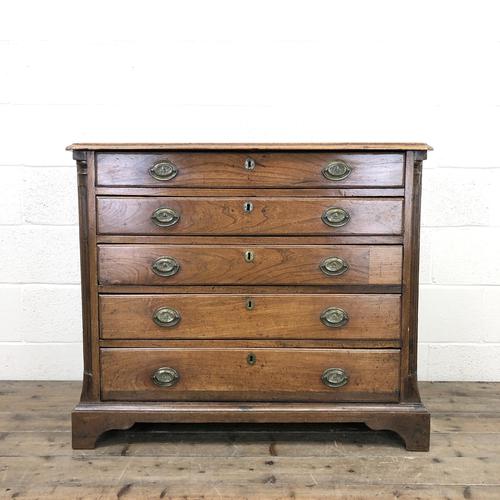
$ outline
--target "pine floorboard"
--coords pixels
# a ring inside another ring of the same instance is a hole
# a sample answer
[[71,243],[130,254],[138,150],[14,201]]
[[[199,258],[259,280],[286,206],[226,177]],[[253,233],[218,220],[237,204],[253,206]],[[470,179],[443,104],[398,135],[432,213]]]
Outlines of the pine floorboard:
[[79,398],[80,384],[76,382],[0,381],[0,498],[100,499],[117,498],[247,498],[251,499],[284,498],[378,498],[429,499],[433,498],[500,499],[500,383],[445,382],[420,384],[423,401],[432,413],[431,449],[429,453],[407,452],[398,436],[390,432],[375,432],[357,424],[285,425],[236,425],[138,424],[128,431],[111,431],[101,438],[95,450],[72,450],[70,440],[70,411]]

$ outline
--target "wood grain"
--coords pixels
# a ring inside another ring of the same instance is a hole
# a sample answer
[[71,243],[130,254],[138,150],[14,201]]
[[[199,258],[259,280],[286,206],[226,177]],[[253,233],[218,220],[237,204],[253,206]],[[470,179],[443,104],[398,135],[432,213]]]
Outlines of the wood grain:
[[104,434],[95,450],[71,450],[70,410],[81,391],[80,382],[30,381],[0,381],[0,497],[57,499],[80,498],[197,498],[314,498],[371,498],[375,492],[379,498],[415,499],[456,498],[498,499],[500,495],[498,480],[498,458],[500,454],[500,384],[464,382],[420,383],[421,394],[426,404],[433,412],[431,451],[425,454],[406,451],[396,433],[383,431],[374,432],[359,424],[138,424],[129,431],[114,431]]
[[[104,186],[202,187],[206,188],[235,187],[293,187],[297,188],[324,187],[403,187],[404,177],[404,153],[365,153],[361,154],[332,152],[285,153],[269,152],[175,152],[171,151],[160,153],[153,152],[137,153],[97,153],[97,185]],[[351,173],[345,180],[329,180],[323,176],[322,171],[332,160],[343,160],[353,169]],[[175,165],[178,172],[176,176],[169,180],[157,180],[150,175],[149,170],[155,163],[167,160]],[[248,157],[255,161],[255,167],[252,171],[245,169],[245,161]]]
[[[93,448],[99,435],[110,429],[126,429],[138,422],[282,422],[362,422],[374,430],[388,429],[400,435],[408,450],[429,450],[430,413],[421,404],[416,381],[416,347],[418,230],[420,167],[429,147],[424,144],[368,144],[205,145],[201,144],[84,144],[72,146],[74,160],[87,167],[80,179],[82,274],[84,305],[84,388],[80,403],[72,413],[72,438],[74,448]],[[318,322],[318,307],[336,295],[350,313],[350,323],[335,331],[336,338],[322,338],[325,327]],[[176,396],[170,402],[164,392],[149,382],[151,362],[178,361],[187,376],[166,393]],[[353,375],[348,385],[330,393],[315,371],[325,360],[343,362]],[[178,337],[169,337],[151,323],[152,307],[161,306],[166,298],[182,310],[182,321],[172,331]],[[150,217],[157,203],[170,204],[180,213],[180,223],[169,228],[152,227]],[[60,426],[43,411],[34,419],[17,411],[11,421],[0,412],[0,426]],[[322,224],[320,217],[332,202],[351,213],[350,223],[336,230]],[[157,258],[167,255],[178,260],[180,272],[168,278],[155,275],[150,267]],[[170,181],[155,181],[148,171],[159,159],[174,162],[178,173]],[[346,260],[350,270],[339,276],[326,276],[318,268],[325,258],[336,256]],[[349,164],[353,171],[343,180],[328,180],[322,173],[330,161],[341,159]],[[465,426],[463,418],[455,415],[435,423],[445,430]],[[242,355],[255,351],[259,361],[253,366],[240,364]],[[252,294],[261,308],[243,309],[240,303]],[[131,485],[124,485],[115,496],[129,495]],[[245,202],[253,203],[253,210],[243,213]],[[246,159],[254,160],[254,168],[245,168]],[[253,258],[243,258],[251,250]]]
[[300,143],[295,143],[74,143],[66,147],[67,150],[92,150],[96,151],[105,150],[201,150],[283,150],[289,151],[302,150],[306,151],[337,150],[399,150],[403,151],[408,150],[423,151],[432,150],[432,147],[424,143],[406,142],[399,143],[395,142],[378,142],[310,143]]
[[[285,294],[275,295],[171,294],[163,295],[100,295],[100,330],[102,339],[319,339],[396,340],[400,334],[400,295],[320,295],[316,294],[302,295]],[[342,308],[348,314],[349,320],[343,327],[328,327],[321,322],[320,317],[324,310],[332,307]],[[162,307],[174,308],[182,319],[174,327],[160,327],[152,319],[156,310]],[[247,309],[250,300],[252,309]]]
[[[101,457],[162,457],[166,458],[191,457],[193,462],[200,458],[211,457],[215,460],[219,457],[237,458],[252,457],[301,457],[313,461],[317,457],[342,457],[361,460],[365,457],[389,457],[398,460],[411,454],[399,445],[396,435],[386,432],[373,432],[358,424],[280,424],[268,424],[259,427],[255,424],[225,425],[216,424],[139,424],[129,431],[122,432],[114,431],[103,435],[97,448],[92,451],[72,451],[69,430],[28,432],[14,430],[6,433],[2,441],[1,456],[6,457],[67,457],[69,462],[72,454],[76,457],[84,456]],[[500,437],[499,433],[449,432],[445,433],[434,433],[432,437],[432,458],[443,460],[459,457],[500,456]]]
[[420,220],[421,202],[422,160],[417,158],[411,151],[406,158],[406,170],[407,182],[405,198],[405,221],[403,275],[403,300],[402,327],[403,336],[401,383],[401,392],[405,401],[421,401],[418,391],[417,374],[418,322],[419,269],[420,235]]
[[[97,235],[97,243],[140,244],[150,243],[151,244],[181,244],[194,245],[198,244],[221,245],[234,244],[232,245],[265,244],[283,244],[283,236],[278,236],[262,235],[258,236],[236,235],[150,235]],[[404,236],[400,235],[357,236],[347,235],[300,236],[286,235],[286,243],[293,245],[300,245],[305,243],[309,245],[340,245],[344,244],[369,245],[378,245],[397,244],[402,245]]]
[[360,188],[346,187],[300,188],[292,191],[288,188],[260,188],[256,187],[248,188],[204,188],[172,187],[165,186],[157,187],[141,187],[133,186],[127,187],[105,186],[95,188],[95,194],[101,196],[157,196],[180,197],[202,197],[239,196],[247,198],[264,196],[275,197],[290,197],[292,194],[294,198],[325,197],[338,197],[342,198],[361,197],[367,198],[376,197],[403,197],[405,193],[404,187],[392,188],[382,187],[378,188],[372,187]]
[[[166,235],[175,234],[198,235],[318,235],[400,235],[402,231],[403,199],[359,199],[321,198],[298,199],[292,198],[211,198],[125,197],[97,197],[97,216],[98,230],[99,234]],[[340,208],[349,214],[349,221],[341,227],[332,227],[323,222],[322,216],[330,208]],[[153,213],[159,208],[168,208],[175,211],[179,219],[174,225],[167,227],[158,227],[152,218]],[[248,205],[252,211],[244,211]]]
[[[196,245],[99,245],[99,283],[105,285],[153,285],[176,284],[199,285],[221,285],[230,284],[267,285],[278,284],[283,285],[308,284],[312,285],[351,284],[399,284],[401,280],[401,270],[402,248],[398,246],[352,246],[348,245],[330,246],[250,246],[245,247]],[[156,276],[151,267],[153,262],[162,256],[170,256],[179,263],[180,269],[177,274],[167,277]],[[323,260],[333,256],[341,258],[349,264],[349,270],[340,276],[327,276],[318,268]],[[255,254],[253,262],[246,262],[244,256],[246,251],[251,251]]]
[[319,349],[323,348],[338,349],[346,348],[350,349],[373,348],[400,348],[401,344],[400,340],[390,339],[374,340],[370,339],[310,339],[306,338],[298,340],[294,339],[152,339],[101,339],[98,344],[102,347],[118,348],[125,347],[130,348],[134,347],[141,348],[169,348],[178,347],[185,348],[189,347],[206,348],[223,348],[230,347],[250,349],[262,347],[271,348],[310,348]]
[[320,285],[212,285],[208,286],[204,285],[174,285],[170,284],[156,285],[121,285],[98,285],[99,292],[103,294],[141,294],[176,293],[180,294],[207,293],[224,293],[253,294],[260,293],[264,294],[273,293],[279,294],[284,292],[289,293],[306,294],[310,293],[321,294],[344,294],[348,293],[363,294],[379,294],[383,293],[400,294],[402,290],[401,285],[366,285],[346,285],[344,284]]
[[77,161],[80,247],[81,294],[82,304],[83,346],[83,383],[81,401],[98,401],[100,387],[99,380],[99,351],[98,340],[99,336],[97,311],[98,307],[97,282],[95,278],[97,273],[96,218],[95,173],[95,152],[84,153],[84,159]]
[[[176,480],[175,465],[170,468],[164,467],[164,474],[170,478],[167,482],[168,487],[163,487],[162,481],[144,483],[139,480],[132,482],[125,482],[122,478],[117,485],[106,484],[80,485],[54,481],[52,485],[33,486],[29,484],[22,484],[14,491],[27,498],[48,499],[65,499],[76,497],[84,500],[104,499],[119,498],[125,494],[133,498],[158,498],[179,499],[199,499],[242,498],[251,500],[291,498],[332,498],[327,486],[329,482],[328,475],[314,476],[314,483],[308,474],[279,474],[279,481],[277,476],[265,470],[260,473],[250,475],[251,481],[242,483],[240,478],[229,477],[222,482],[214,482],[208,478],[192,484],[183,475]],[[381,485],[377,484],[376,489],[380,498],[390,498],[396,494],[398,499],[404,500],[445,498],[452,499],[464,497],[464,493],[472,498],[480,498],[486,500],[497,500],[500,495],[500,486],[490,485],[475,485],[471,486],[453,485]],[[340,498],[367,498],[375,487],[359,484],[353,485],[339,484],[335,488],[335,495]],[[193,474],[207,473],[201,461],[198,465],[202,468],[191,468]],[[245,463],[242,467],[255,470],[254,464]],[[36,472],[44,467],[38,458]],[[138,477],[132,470],[131,476]],[[117,463],[113,469],[117,471]],[[85,475],[80,472],[79,477]]]
[[[111,349],[101,349],[102,395],[103,400],[148,401],[348,401],[380,401],[393,402],[398,400],[399,350],[353,350],[255,349],[251,352],[256,356],[256,362],[253,366],[247,362],[248,350],[231,349]],[[332,389],[322,384],[321,377],[324,370],[333,367],[343,368],[349,374],[349,382],[342,387]],[[151,378],[156,369],[166,366],[173,368],[179,373],[179,381],[172,387],[157,387]]]
[[[440,430],[439,432],[471,432],[481,433],[496,432],[500,433],[500,383],[460,381],[456,382],[419,382],[423,400],[426,405],[436,416],[440,415],[443,422],[447,422],[448,430]],[[64,425],[56,430],[68,430],[69,413],[80,393],[81,382],[73,381],[10,381],[2,380],[0,384],[0,406],[3,410],[0,414],[1,419],[0,432],[6,432],[9,421],[13,423],[17,420],[20,431],[26,431],[37,424],[28,416],[45,413],[49,416],[51,411],[53,418]],[[497,427],[490,426],[485,423],[488,418],[492,419],[496,415],[499,420]],[[13,419],[10,415],[20,412],[26,414],[26,418]],[[467,418],[470,422],[466,430],[462,428]],[[196,427],[191,430],[196,433]],[[459,417],[462,423],[458,424]],[[41,426],[36,428],[44,430]]]

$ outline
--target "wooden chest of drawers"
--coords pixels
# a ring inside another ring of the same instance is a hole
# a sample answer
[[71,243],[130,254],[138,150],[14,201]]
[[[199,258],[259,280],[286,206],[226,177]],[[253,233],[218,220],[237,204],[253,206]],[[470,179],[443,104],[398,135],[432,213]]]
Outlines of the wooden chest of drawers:
[[81,400],[72,413],[74,448],[93,448],[100,433],[110,429],[125,429],[138,422],[365,422],[372,429],[390,429],[400,434],[409,450],[428,450],[430,415],[420,402],[416,377],[420,184],[422,163],[429,147],[421,144],[76,144],[70,146],[78,167],[84,337],[84,373]]

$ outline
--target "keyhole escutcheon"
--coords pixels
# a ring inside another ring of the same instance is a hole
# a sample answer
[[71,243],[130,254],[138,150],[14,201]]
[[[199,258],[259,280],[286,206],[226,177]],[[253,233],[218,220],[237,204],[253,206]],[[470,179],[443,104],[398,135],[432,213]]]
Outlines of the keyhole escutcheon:
[[247,158],[245,161],[245,169],[250,171],[255,169],[255,160],[254,160],[251,158]]
[[244,258],[246,262],[252,262],[254,259],[254,252],[250,251],[251,250],[246,250],[244,254]]
[[243,208],[245,213],[250,213],[253,209],[253,204],[251,202],[247,201],[244,204]]
[[252,298],[248,297],[245,302],[245,306],[247,310],[251,310],[253,309],[255,304],[254,305],[254,300]]
[[254,365],[256,362],[256,355],[253,353],[249,353],[247,356],[247,363],[250,365]]

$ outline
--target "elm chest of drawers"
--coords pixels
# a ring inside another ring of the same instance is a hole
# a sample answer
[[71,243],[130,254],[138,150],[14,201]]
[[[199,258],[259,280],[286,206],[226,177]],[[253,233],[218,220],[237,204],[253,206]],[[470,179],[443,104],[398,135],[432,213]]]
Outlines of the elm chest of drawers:
[[430,415],[420,401],[416,377],[420,185],[422,163],[429,148],[426,144],[75,144],[70,146],[78,169],[84,339],[84,373],[81,400],[72,413],[73,448],[93,448],[100,433],[112,429],[126,429],[139,422],[362,422],[372,429],[391,429],[400,435],[409,450],[428,450]]

